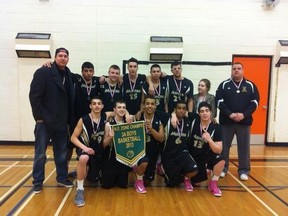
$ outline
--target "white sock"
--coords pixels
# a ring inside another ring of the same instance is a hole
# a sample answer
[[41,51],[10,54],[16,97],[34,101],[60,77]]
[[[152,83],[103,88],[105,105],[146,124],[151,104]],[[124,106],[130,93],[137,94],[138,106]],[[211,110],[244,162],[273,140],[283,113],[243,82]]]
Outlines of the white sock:
[[84,190],[84,179],[82,180],[77,180],[77,190]]
[[138,175],[136,172],[136,179],[139,180],[143,180],[143,175]]
[[218,181],[220,176],[213,175],[212,180],[213,181]]

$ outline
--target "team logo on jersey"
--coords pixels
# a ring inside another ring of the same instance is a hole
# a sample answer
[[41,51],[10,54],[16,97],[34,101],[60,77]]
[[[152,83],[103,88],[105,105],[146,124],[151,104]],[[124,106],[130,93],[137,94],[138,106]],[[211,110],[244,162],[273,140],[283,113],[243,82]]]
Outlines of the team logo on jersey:
[[248,87],[244,86],[243,85],[241,93],[242,92],[247,92],[247,88]]

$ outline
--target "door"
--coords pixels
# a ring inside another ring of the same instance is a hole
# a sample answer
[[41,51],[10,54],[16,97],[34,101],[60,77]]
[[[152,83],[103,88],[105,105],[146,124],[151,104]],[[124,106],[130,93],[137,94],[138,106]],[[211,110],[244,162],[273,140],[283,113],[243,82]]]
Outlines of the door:
[[251,127],[251,144],[265,144],[266,142],[267,122],[267,118],[269,101],[269,95],[270,77],[272,60],[272,56],[260,56],[238,55],[233,55],[233,62],[241,62],[243,65],[244,73],[244,77],[249,80],[255,83],[258,89],[260,96],[260,101],[258,109],[254,112],[253,117],[254,121]]

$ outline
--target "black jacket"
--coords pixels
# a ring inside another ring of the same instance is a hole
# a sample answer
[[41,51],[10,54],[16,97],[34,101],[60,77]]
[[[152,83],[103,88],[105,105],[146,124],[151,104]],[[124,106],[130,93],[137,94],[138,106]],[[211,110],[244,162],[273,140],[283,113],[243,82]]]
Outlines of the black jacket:
[[62,131],[67,129],[67,125],[71,125],[75,124],[74,113],[74,98],[75,100],[74,86],[72,80],[71,73],[68,67],[65,68],[65,76],[66,88],[63,84],[63,78],[58,70],[55,61],[50,68],[46,67],[42,67],[36,70],[34,74],[33,79],[30,86],[29,98],[32,109],[33,116],[35,120],[43,120],[46,125],[48,129],[53,130]]

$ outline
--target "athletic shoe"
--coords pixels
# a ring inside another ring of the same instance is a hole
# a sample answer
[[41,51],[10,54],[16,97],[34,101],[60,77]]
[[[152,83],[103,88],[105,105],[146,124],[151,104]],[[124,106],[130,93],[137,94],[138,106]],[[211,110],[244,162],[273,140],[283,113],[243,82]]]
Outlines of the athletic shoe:
[[35,194],[39,194],[42,190],[43,186],[41,185],[34,185],[33,187],[33,191]]
[[73,183],[69,180],[67,179],[63,181],[57,181],[58,185],[59,185],[70,188],[71,187],[73,187]]
[[240,178],[242,181],[247,181],[248,179],[248,175],[244,174],[242,174],[241,173]]
[[226,174],[225,172],[221,172],[220,177],[223,178],[227,175]]
[[156,167],[156,173],[161,176],[164,176],[165,174],[162,168],[162,167],[161,163],[158,163]]
[[73,178],[77,178],[77,170],[74,170],[68,173],[68,177]]
[[217,197],[221,197],[222,195],[222,193],[220,189],[219,189],[217,184],[218,182],[214,180],[215,181],[211,181],[209,184],[208,188],[210,192],[212,192],[213,195]]
[[80,207],[85,205],[84,194],[84,190],[77,190],[74,202],[75,202],[76,206]]
[[192,192],[193,191],[193,187],[191,183],[191,180],[188,178],[184,178],[184,187],[187,192]]
[[141,193],[143,194],[147,192],[144,185],[144,181],[142,180],[136,180],[134,185],[136,190],[136,192]]

